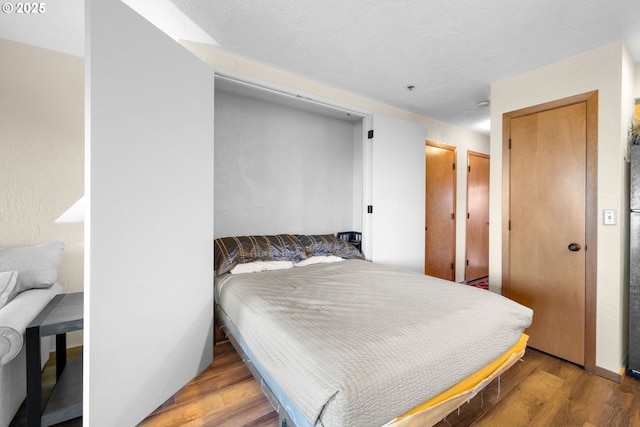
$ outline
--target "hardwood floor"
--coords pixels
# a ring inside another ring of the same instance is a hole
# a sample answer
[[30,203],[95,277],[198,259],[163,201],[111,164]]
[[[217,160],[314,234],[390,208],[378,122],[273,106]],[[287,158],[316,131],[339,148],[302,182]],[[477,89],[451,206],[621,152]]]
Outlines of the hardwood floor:
[[[640,380],[628,376],[619,384],[588,373],[582,368],[533,349],[527,349],[524,358],[502,376],[499,383],[495,381],[468,403],[446,417],[435,427],[499,427],[538,426],[551,427],[640,426]],[[185,386],[139,425],[146,427],[200,426],[233,427],[279,427],[278,417],[239,356],[227,341],[216,345],[214,351],[214,363],[200,375]],[[45,370],[44,387],[52,387],[56,363],[49,362]],[[25,425],[24,405],[9,427],[21,427]],[[81,418],[59,426],[76,427],[81,425]]]
[[151,427],[192,426],[241,427],[245,426],[268,427],[279,427],[278,416],[236,351],[229,342],[225,341],[214,346],[214,363],[200,375],[185,386],[146,419],[138,426]]
[[[435,426],[440,427],[459,427],[474,426],[478,427],[559,426],[575,427],[614,426],[640,426],[640,380],[628,376],[620,384],[589,374],[582,368],[533,349],[527,349],[525,357],[501,377],[500,382],[494,381],[480,394]],[[143,422],[140,426],[246,426],[279,427],[278,418],[240,358],[228,342],[215,345],[213,365],[186,386],[164,405]]]
[[[55,377],[56,363],[55,352],[53,352],[43,371],[42,378],[42,404],[45,404],[52,390],[55,383]],[[26,405],[23,403],[12,421],[9,425],[9,427],[26,427],[27,423],[26,418]],[[72,360],[82,356],[82,346],[74,347],[67,350],[67,361]],[[57,427],[82,427],[82,417],[57,424]]]
[[483,393],[436,425],[438,427],[458,427],[467,426],[484,427],[507,426],[511,427],[526,426],[565,426],[569,427],[620,426],[640,426],[640,380],[626,376],[621,384],[590,374],[580,367],[536,350],[529,348],[522,360],[503,375],[499,384],[495,381],[486,388]]

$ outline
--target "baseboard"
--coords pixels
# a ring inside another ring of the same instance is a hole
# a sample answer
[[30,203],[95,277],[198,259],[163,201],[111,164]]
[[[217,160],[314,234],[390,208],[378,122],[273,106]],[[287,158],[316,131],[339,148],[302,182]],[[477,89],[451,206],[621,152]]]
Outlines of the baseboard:
[[584,368],[589,372],[600,377],[613,381],[617,383],[622,383],[623,380],[626,374],[626,371],[623,367],[619,373],[596,366],[592,368]]

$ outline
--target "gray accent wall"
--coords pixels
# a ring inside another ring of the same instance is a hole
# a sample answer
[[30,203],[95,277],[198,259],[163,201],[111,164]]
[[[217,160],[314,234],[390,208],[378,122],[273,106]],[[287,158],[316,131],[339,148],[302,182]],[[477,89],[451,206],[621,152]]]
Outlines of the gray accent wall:
[[289,233],[316,234],[355,230],[360,231],[362,190],[362,120],[353,122],[264,99],[216,89],[215,130],[215,237],[241,235]]

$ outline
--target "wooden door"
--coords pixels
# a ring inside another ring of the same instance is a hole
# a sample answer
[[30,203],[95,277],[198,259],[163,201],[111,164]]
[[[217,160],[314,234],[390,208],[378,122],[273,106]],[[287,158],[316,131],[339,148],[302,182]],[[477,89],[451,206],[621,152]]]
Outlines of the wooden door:
[[456,155],[455,147],[433,143],[428,141],[426,147],[426,202],[425,207],[426,211],[425,220],[425,274],[449,280],[455,280],[455,229]]
[[585,334],[586,158],[586,101],[511,119],[510,182],[510,297],[534,310],[533,324],[528,330],[530,346],[580,365],[584,365]]
[[489,189],[490,167],[490,155],[468,151],[467,182],[467,211],[466,234],[466,254],[465,281],[487,277],[489,270]]

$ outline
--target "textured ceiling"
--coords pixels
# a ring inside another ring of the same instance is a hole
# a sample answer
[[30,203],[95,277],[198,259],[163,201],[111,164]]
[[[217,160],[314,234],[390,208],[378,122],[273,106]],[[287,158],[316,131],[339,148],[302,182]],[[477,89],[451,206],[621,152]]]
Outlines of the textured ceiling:
[[[170,0],[230,53],[445,122],[470,128],[483,119],[488,119],[489,111],[476,105],[481,100],[489,99],[492,82],[619,40],[627,40],[636,62],[640,62],[640,6],[637,0],[452,0],[325,0],[321,1],[299,0]],[[404,88],[413,84],[416,88],[410,92]]]
[[[448,123],[473,129],[478,122],[489,117],[489,109],[477,107],[477,102],[490,98],[490,86],[492,82],[619,40],[626,42],[636,63],[640,63],[640,5],[636,0],[279,0],[157,0],[156,4],[172,2],[171,7],[156,7],[160,11],[181,9],[180,25],[185,14],[220,45],[219,49],[244,58]],[[0,14],[0,37],[6,38],[78,55],[83,55],[84,24],[83,20],[84,0],[56,0],[46,3],[46,13],[39,15]],[[127,2],[145,4],[148,0],[122,0]],[[416,87],[411,93],[405,89],[408,84]]]

